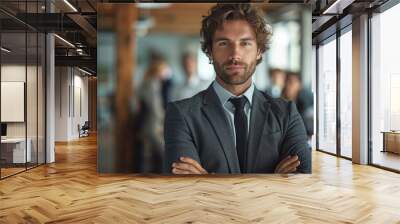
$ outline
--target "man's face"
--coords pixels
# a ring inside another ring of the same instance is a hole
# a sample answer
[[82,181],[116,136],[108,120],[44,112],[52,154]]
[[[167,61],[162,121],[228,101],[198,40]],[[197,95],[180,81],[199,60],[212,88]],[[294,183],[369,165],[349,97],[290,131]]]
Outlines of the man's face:
[[217,29],[214,35],[213,39],[211,55],[212,56],[214,68],[218,77],[227,85],[233,85],[250,84],[251,80],[250,78],[254,72],[256,67],[257,61],[261,56],[260,51],[258,50],[255,33],[246,20],[233,20],[231,21],[227,21],[223,23],[222,29]]

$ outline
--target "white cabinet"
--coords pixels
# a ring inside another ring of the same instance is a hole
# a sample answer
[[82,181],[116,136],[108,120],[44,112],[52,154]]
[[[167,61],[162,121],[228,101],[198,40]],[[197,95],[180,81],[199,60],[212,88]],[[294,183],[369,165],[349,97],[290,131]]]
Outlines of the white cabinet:
[[[32,160],[32,156],[31,152],[32,142],[30,138],[29,137],[25,143],[25,138],[9,138],[5,139],[1,140],[2,147],[2,151],[9,151],[13,153],[9,154],[11,158],[11,154],[12,154],[12,163],[20,163],[31,162]],[[27,150],[25,152],[25,145],[27,142],[27,146],[26,148]]]

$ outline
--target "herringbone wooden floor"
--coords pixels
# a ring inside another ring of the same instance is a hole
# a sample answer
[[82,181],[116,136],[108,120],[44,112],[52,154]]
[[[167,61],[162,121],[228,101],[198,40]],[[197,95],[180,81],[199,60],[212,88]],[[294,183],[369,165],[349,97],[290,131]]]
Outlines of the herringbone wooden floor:
[[318,152],[313,152],[313,175],[293,175],[289,176],[273,175],[188,177],[166,177],[123,175],[99,176],[96,172],[96,137],[90,137],[66,144],[58,144],[56,148],[56,163],[40,167],[4,180],[0,182],[0,223],[180,223],[374,223],[400,223],[400,175],[368,166],[351,165],[351,162]]

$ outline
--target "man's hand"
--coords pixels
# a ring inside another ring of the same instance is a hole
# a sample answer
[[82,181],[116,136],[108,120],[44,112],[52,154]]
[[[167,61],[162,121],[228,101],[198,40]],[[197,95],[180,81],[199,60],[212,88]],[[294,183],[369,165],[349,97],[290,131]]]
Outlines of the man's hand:
[[198,162],[188,157],[180,157],[180,162],[174,162],[172,165],[172,173],[175,174],[208,174],[208,172],[204,169],[202,167]]
[[290,173],[295,172],[297,168],[300,164],[300,162],[297,155],[293,155],[295,156],[288,156],[284,159],[281,161],[280,161],[275,170],[275,173]]

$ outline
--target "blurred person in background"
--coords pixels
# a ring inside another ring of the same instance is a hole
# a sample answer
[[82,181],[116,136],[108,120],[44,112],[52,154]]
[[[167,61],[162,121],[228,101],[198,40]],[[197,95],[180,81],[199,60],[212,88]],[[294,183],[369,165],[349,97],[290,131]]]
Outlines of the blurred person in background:
[[172,75],[172,70],[168,65],[161,80],[161,90],[162,104],[165,111],[167,106],[167,105],[172,99],[172,92],[174,88],[174,83],[172,78],[173,74]]
[[[165,69],[164,68],[164,73],[162,77],[161,78],[161,97],[162,105],[165,111],[168,102],[170,102],[172,98],[173,85],[174,86],[172,70],[170,66],[166,64],[167,65]],[[150,61],[155,61],[153,62],[161,61],[165,61],[165,59],[163,55],[156,49],[151,49],[150,52]]]
[[172,98],[173,101],[179,100],[191,97],[206,88],[208,83],[200,78],[197,73],[197,63],[196,59],[194,55],[189,53],[186,53],[182,55],[182,59],[181,61],[185,76],[185,80],[183,84],[179,85],[178,85],[173,89]]
[[284,70],[276,68],[273,68],[269,70],[269,76],[271,85],[267,88],[266,93],[270,95],[274,98],[278,98],[281,97],[282,91],[285,85],[286,74]]
[[163,129],[164,115],[165,111],[163,106],[162,97],[162,82],[168,74],[170,70],[168,65],[164,59],[160,58],[157,58],[152,60],[147,71],[146,72],[142,83],[138,91],[138,96],[140,101],[142,118],[143,118],[141,128],[142,126],[143,147],[142,162],[142,172],[154,172],[159,173],[162,169],[162,159],[164,143],[163,142]]
[[298,73],[292,72],[287,72],[286,78],[284,81],[284,87],[282,91],[282,97],[287,100],[292,101],[296,101],[297,98],[299,93],[302,88],[302,84],[300,79],[300,75]]
[[286,75],[285,86],[282,93],[282,97],[287,100],[295,102],[298,110],[304,122],[306,129],[307,135],[310,141],[313,131],[313,95],[311,91],[303,87],[301,79],[300,74],[295,72],[288,72]]

